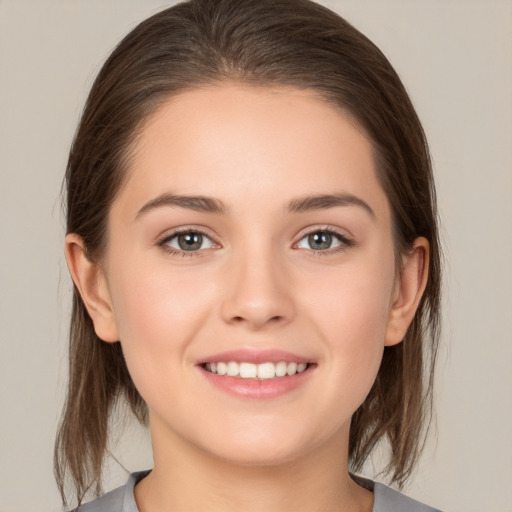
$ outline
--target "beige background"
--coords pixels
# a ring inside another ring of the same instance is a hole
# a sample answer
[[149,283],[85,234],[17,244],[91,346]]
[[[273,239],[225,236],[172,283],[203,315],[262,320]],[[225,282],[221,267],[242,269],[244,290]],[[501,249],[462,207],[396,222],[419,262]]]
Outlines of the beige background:
[[[512,512],[512,57],[512,2],[503,0],[335,0],[322,2],[339,12],[377,43],[397,68],[413,98],[430,140],[438,184],[446,257],[445,322],[437,385],[438,436],[431,439],[408,494],[450,512]],[[70,283],[62,258],[63,230],[59,193],[67,153],[86,93],[100,65],[114,45],[136,23],[169,3],[155,0],[82,0],[50,1],[0,0],[0,413],[0,512],[59,511],[60,505],[52,474],[52,446],[66,379],[65,352]],[[151,463],[146,434],[130,428],[115,452],[129,470],[143,469]],[[127,478],[120,467],[112,464],[107,487],[117,486]]]

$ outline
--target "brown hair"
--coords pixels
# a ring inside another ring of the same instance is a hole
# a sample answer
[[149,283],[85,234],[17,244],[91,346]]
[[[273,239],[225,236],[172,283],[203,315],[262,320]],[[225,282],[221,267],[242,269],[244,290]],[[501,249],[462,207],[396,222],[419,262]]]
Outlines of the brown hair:
[[[378,376],[368,396],[352,418],[349,452],[352,470],[359,470],[381,438],[389,440],[390,458],[386,471],[400,487],[409,476],[418,457],[431,414],[433,375],[439,328],[440,284],[440,253],[437,228],[435,192],[427,143],[419,120],[400,79],[382,52],[353,26],[328,9],[308,0],[189,0],[161,12],[142,22],[120,42],[103,66],[91,90],[70,153],[65,179],[67,190],[67,233],[77,233],[83,240],[89,259],[99,262],[106,244],[109,209],[123,182],[132,144],[144,121],[170,96],[201,85],[232,80],[254,85],[282,85],[312,89],[328,101],[350,112],[372,142],[380,180],[392,209],[396,254],[403,255],[419,235],[427,238],[430,244],[430,263],[428,283],[416,315],[401,345],[386,347]],[[91,320],[75,286],[70,332],[69,383],[65,407],[55,446],[55,470],[58,486],[65,503],[65,479],[70,475],[79,504],[88,490],[100,493],[102,467],[107,445],[109,419],[119,398],[125,399],[140,422],[147,421],[147,408],[130,378],[119,343],[103,343],[96,335]]]

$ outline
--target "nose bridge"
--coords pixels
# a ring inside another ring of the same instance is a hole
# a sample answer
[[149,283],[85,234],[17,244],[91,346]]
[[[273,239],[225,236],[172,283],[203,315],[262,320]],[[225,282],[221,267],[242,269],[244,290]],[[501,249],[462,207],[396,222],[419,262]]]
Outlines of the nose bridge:
[[222,313],[225,320],[231,323],[242,323],[253,329],[262,327],[270,323],[285,323],[291,319],[294,313],[293,299],[291,293],[291,284],[287,276],[285,258],[274,249],[270,240],[264,240],[260,238],[259,242],[253,239],[242,246],[234,250],[230,263],[231,285],[228,290],[222,307]]

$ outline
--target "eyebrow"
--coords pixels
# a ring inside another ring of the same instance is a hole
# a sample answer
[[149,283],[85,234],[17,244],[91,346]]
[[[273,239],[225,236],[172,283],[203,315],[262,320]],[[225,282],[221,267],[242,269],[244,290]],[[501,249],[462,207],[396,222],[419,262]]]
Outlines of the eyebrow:
[[300,213],[337,207],[350,206],[355,206],[363,208],[374,220],[375,218],[375,213],[368,203],[358,197],[351,194],[341,193],[335,193],[333,194],[325,194],[309,195],[292,200],[288,205],[287,210],[293,213]]
[[210,213],[221,214],[225,213],[230,209],[221,201],[214,198],[203,196],[195,196],[177,195],[169,193],[165,193],[147,202],[136,214],[135,220],[139,220],[143,215],[154,209],[164,207],[177,207],[205,213]]
[[[136,215],[135,220],[139,220],[144,215],[152,210],[163,207],[175,207],[193,210],[204,213],[224,214],[229,211],[229,207],[224,203],[218,199],[206,196],[184,195],[177,195],[170,193],[165,193],[145,203]],[[301,213],[332,208],[334,207],[355,206],[363,208],[374,220],[375,214],[372,208],[363,200],[351,194],[341,193],[335,193],[333,194],[324,194],[308,195],[294,199],[288,203],[286,210],[291,213]]]

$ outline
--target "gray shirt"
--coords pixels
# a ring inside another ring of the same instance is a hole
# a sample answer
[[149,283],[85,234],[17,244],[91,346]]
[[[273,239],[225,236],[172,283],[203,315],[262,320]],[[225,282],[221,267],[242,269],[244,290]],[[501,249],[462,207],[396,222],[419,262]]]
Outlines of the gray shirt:
[[[373,512],[441,512],[438,510],[430,507],[410,498],[409,498],[385,485],[362,478],[358,476],[353,476],[354,480],[364,487],[374,492],[374,503]],[[126,484],[90,502],[83,505],[79,508],[79,512],[139,512],[134,496],[134,488],[137,483],[149,473],[149,471],[144,471],[131,474]]]

